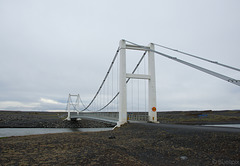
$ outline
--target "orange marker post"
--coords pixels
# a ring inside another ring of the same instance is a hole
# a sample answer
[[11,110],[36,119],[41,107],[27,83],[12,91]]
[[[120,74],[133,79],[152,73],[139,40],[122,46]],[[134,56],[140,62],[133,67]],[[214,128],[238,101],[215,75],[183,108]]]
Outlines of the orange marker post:
[[156,107],[152,107],[152,111],[155,112],[156,111]]

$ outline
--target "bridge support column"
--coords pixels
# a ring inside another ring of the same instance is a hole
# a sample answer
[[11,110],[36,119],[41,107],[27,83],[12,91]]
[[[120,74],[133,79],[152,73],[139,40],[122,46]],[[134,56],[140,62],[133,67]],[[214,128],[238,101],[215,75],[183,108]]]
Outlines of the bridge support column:
[[[77,115],[79,115],[79,107],[80,95],[79,94],[77,95],[73,95],[69,94],[67,106],[68,115],[66,119],[67,120],[69,120],[70,122],[71,118],[71,105],[76,112],[77,110]],[[72,102],[72,97],[75,97],[76,99],[75,103]]]
[[126,42],[125,40],[121,40],[119,44],[120,52],[120,63],[119,80],[119,120],[117,124],[119,127],[123,124],[127,123],[127,98],[126,75]]
[[70,105],[70,99],[71,95],[69,93],[69,96],[67,106],[68,115],[66,119],[66,120],[70,121],[71,119]]
[[[154,51],[154,44],[150,43],[148,47],[145,46],[133,45],[126,44],[126,40],[121,40],[119,44],[120,52],[120,61],[119,82],[119,120],[117,125],[119,126],[125,123],[127,123],[127,93],[126,78],[137,79],[148,79],[148,98],[149,102],[148,115],[149,119],[147,120],[150,122],[157,122],[156,101],[156,90],[155,69],[155,59],[153,49]],[[126,73],[126,49],[131,49],[135,50],[148,51],[148,74],[133,74]]]
[[[149,103],[148,114],[150,123],[151,122],[157,122],[157,118],[156,103],[156,87],[155,70],[155,61],[154,52],[150,51],[148,51],[148,75],[150,75],[150,77],[148,85],[149,86],[148,91],[149,95],[148,99]],[[151,43],[149,44],[150,50],[154,50],[154,44]]]

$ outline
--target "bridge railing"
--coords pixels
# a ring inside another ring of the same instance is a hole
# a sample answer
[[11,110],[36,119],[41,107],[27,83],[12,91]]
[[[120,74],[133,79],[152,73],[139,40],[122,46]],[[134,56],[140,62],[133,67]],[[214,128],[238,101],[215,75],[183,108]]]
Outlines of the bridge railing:
[[114,120],[118,120],[119,118],[119,113],[117,112],[81,112],[80,114],[81,116],[92,117],[101,118]]
[[148,121],[149,117],[147,112],[128,112],[127,115],[127,119],[133,121]]
[[128,114],[128,120],[137,121],[148,121],[149,117],[148,119],[148,115],[140,115]]
[[[115,120],[118,121],[119,117],[119,113],[117,112],[80,112],[79,116],[91,117],[107,119]],[[149,117],[147,113],[148,112],[140,112],[142,113],[134,112],[128,112],[127,115],[127,120],[134,121],[148,121]]]

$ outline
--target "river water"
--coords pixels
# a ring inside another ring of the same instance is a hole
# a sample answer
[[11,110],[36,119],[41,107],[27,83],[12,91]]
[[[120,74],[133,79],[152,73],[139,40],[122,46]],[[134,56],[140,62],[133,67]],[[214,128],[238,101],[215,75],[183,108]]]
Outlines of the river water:
[[0,137],[6,137],[17,136],[34,135],[42,134],[57,133],[74,132],[92,132],[105,131],[109,131],[113,129],[111,128],[0,128]]
[[[113,129],[114,128],[0,128],[0,137],[6,137],[17,136],[34,135],[42,134],[57,133],[74,132],[92,132],[105,131],[109,131]],[[239,128],[240,128],[240,124],[223,124],[221,125],[202,125],[204,126],[221,127]]]
[[240,128],[240,124],[221,124],[217,125],[203,125],[206,126],[219,127],[225,127],[236,128]]

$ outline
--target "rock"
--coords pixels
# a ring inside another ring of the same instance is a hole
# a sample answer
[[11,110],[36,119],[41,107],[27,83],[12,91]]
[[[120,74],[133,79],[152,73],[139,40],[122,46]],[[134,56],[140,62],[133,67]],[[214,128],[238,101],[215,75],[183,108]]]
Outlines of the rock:
[[180,159],[183,160],[187,160],[189,158],[186,156],[181,156]]
[[116,139],[116,137],[114,136],[109,136],[109,139]]

